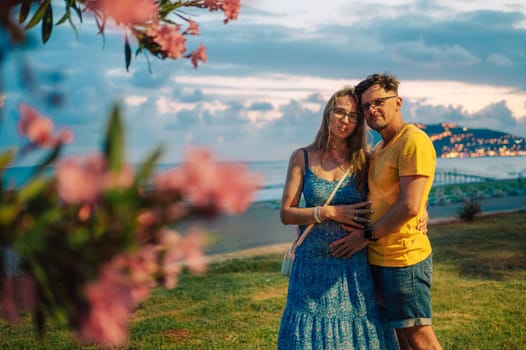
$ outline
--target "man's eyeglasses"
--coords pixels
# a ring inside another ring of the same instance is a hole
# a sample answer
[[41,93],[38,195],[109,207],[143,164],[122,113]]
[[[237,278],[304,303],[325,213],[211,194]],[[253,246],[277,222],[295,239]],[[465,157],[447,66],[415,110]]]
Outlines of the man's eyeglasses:
[[394,96],[390,96],[379,98],[374,99],[367,103],[365,103],[361,105],[362,109],[362,111],[368,111],[371,106],[376,107],[382,107],[384,104],[386,100],[393,98],[398,97],[397,95],[392,95]]
[[355,123],[357,122],[359,118],[359,114],[355,112],[346,112],[343,108],[335,107],[332,110],[337,119],[341,121],[342,120],[347,116],[350,123]]

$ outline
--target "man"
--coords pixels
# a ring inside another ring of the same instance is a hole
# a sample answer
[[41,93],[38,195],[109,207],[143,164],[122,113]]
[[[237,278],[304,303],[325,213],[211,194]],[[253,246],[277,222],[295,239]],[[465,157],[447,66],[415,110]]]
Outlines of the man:
[[383,74],[375,74],[369,76],[356,86],[356,92],[360,100],[362,111],[368,126],[380,133],[382,140],[373,149],[369,170],[369,199],[372,204],[371,226],[360,229],[350,226],[344,226],[351,234],[331,244],[334,256],[347,257],[367,246],[369,260],[377,288],[382,296],[388,321],[397,332],[402,349],[442,349],[431,325],[431,303],[430,296],[432,265],[432,250],[426,231],[421,229],[421,221],[427,216],[426,203],[433,181],[436,162],[436,154],[432,143],[426,134],[415,126],[404,123],[401,111],[402,99],[398,94],[399,81],[394,76]]

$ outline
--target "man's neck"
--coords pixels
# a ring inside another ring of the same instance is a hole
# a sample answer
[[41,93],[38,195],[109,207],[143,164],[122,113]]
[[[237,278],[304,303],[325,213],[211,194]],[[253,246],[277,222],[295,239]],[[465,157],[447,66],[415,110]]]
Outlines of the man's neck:
[[384,129],[379,132],[382,138],[383,144],[384,146],[388,144],[400,131],[406,125],[402,119],[400,117],[400,120],[395,122],[393,121],[388,127]]

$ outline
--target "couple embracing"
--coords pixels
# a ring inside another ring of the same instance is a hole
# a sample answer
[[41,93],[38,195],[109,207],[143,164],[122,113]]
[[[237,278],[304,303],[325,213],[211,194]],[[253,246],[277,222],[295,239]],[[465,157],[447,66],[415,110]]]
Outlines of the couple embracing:
[[[301,230],[312,223],[316,225],[296,251],[296,257],[291,272],[286,306],[282,317],[278,340],[278,349],[361,349],[365,350],[402,349],[442,349],[431,326],[431,300],[432,252],[425,223],[427,219],[426,202],[433,181],[436,159],[434,147],[426,134],[415,126],[405,123],[401,113],[402,99],[398,94],[399,81],[393,75],[375,74],[369,76],[355,87],[349,87],[338,91],[329,99],[324,110],[320,127],[312,144],[294,151],[290,159],[280,212],[283,224],[300,225]],[[366,147],[366,124],[383,138],[370,152]],[[349,168],[350,172],[328,205],[323,205],[336,184]],[[301,195],[305,198],[306,207],[299,207]]]

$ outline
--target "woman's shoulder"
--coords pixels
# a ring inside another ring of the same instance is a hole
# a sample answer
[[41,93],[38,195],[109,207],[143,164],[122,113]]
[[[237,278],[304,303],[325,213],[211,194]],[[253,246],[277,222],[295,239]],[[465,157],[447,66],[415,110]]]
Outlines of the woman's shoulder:
[[290,159],[291,160],[304,159],[305,155],[308,155],[313,152],[308,148],[310,147],[300,147],[292,152]]
[[292,153],[289,160],[289,166],[299,166],[302,168],[306,167],[305,166],[305,162],[304,157],[305,159],[304,153],[304,149],[306,149],[302,147],[295,150]]
[[316,151],[309,146],[305,146],[297,149],[292,152],[289,162],[289,166],[295,166],[300,167],[304,172],[307,167],[310,167],[310,162],[313,156],[316,157]]

